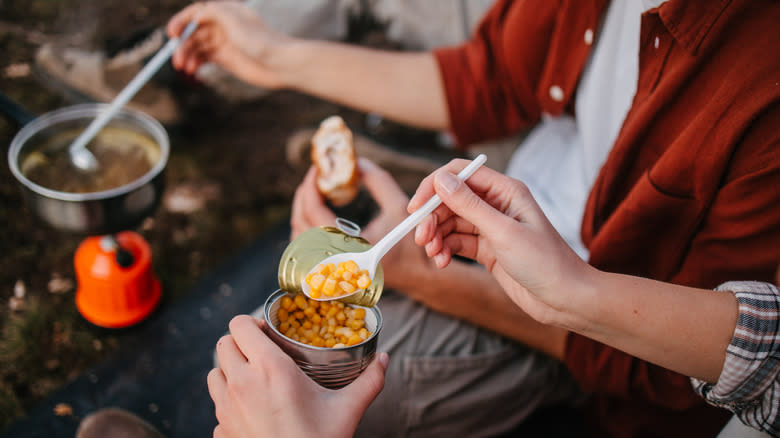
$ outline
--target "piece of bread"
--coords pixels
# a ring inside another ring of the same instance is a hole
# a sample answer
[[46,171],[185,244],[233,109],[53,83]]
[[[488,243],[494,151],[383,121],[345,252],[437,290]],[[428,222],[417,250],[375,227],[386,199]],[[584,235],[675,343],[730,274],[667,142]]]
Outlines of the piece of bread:
[[322,121],[312,139],[311,158],[317,169],[317,186],[321,194],[334,206],[339,207],[349,204],[358,194],[360,182],[359,172],[357,165],[352,133],[340,116],[331,116]]

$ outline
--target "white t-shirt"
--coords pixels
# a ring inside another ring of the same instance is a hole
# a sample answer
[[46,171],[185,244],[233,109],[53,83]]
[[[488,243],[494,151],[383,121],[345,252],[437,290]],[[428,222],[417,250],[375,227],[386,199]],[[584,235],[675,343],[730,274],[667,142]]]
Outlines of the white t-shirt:
[[615,0],[610,5],[595,47],[591,54],[578,87],[575,105],[576,118],[569,116],[544,116],[538,126],[532,130],[512,157],[504,173],[525,183],[553,225],[577,254],[584,259],[588,259],[588,252],[581,240],[580,233],[585,204],[596,177],[615,141],[635,94],[638,77],[639,37],[642,12],[662,4],[666,0]]

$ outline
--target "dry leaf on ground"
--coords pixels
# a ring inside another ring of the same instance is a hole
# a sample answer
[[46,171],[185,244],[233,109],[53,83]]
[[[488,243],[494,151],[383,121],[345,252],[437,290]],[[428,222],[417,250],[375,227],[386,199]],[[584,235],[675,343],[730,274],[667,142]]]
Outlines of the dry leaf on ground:
[[173,213],[189,214],[204,208],[207,202],[217,199],[220,194],[220,188],[217,183],[209,182],[199,182],[197,183],[184,183],[172,188],[164,198],[164,204],[166,209]]
[[55,273],[51,279],[48,284],[48,291],[53,294],[62,294],[68,292],[74,288],[74,281],[68,278],[63,277],[60,275]]
[[27,63],[16,63],[10,65],[6,67],[4,72],[6,77],[13,79],[21,78],[29,76],[31,72],[31,66]]
[[25,283],[21,280],[17,280],[17,281],[14,286],[14,297],[21,299],[25,298],[26,292],[26,287]]
[[73,409],[69,404],[65,403],[58,403],[54,408],[53,410],[55,415],[60,416],[68,416],[73,415]]

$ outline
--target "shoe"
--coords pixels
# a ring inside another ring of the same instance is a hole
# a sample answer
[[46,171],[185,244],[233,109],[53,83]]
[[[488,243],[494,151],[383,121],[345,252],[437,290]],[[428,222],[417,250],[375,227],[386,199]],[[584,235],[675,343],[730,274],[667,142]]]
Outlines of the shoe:
[[76,438],[165,438],[163,434],[141,418],[127,411],[116,408],[103,408],[89,415],[82,420],[76,432]]
[[[147,60],[161,48],[165,41],[165,35],[161,29],[156,29],[145,38],[129,49],[118,52],[115,56],[109,57],[104,52],[93,52],[72,48],[63,48],[48,44],[43,45],[36,53],[35,62],[36,71],[45,79],[46,84],[58,90],[72,100],[82,101],[87,100],[107,103],[112,101],[116,96],[142,68]],[[176,124],[180,119],[180,109],[170,89],[151,80],[143,86],[126,106],[144,112],[164,124]]]

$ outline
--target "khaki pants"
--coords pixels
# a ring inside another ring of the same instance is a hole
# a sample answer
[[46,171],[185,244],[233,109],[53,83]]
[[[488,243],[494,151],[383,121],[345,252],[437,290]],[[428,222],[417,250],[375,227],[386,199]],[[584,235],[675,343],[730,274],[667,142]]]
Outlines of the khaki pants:
[[420,437],[443,436],[488,437],[511,431],[537,408],[557,403],[568,402],[574,403],[581,398],[578,386],[563,365],[550,357],[459,320],[435,312],[397,293],[386,290],[378,304],[383,316],[383,327],[380,333],[377,351],[389,352],[390,361],[383,390],[369,408],[358,427],[356,437]]

